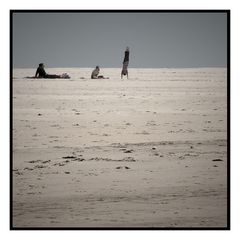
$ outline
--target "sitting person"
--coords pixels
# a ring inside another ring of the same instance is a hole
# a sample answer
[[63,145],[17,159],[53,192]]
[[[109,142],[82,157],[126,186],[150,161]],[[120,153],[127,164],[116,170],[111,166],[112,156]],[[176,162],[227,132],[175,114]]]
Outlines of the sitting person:
[[71,78],[65,73],[61,75],[51,74],[47,74],[44,68],[44,64],[42,63],[40,63],[38,68],[37,69],[35,76],[35,78],[69,78],[67,79]]
[[92,79],[105,79],[105,77],[101,75],[99,75],[100,70],[99,66],[95,66],[97,67],[92,71],[91,78]]
[[44,64],[42,63],[40,63],[38,68],[37,69],[36,74],[35,72],[35,77],[38,78],[43,78],[47,75],[44,68]]
[[92,79],[97,79],[99,74],[100,70],[99,66],[95,66],[97,67],[92,71],[91,78]]

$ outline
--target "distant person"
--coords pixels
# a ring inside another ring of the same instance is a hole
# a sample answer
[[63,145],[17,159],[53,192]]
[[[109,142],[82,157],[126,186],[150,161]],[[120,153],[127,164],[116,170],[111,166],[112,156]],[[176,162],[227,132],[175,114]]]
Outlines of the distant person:
[[43,63],[40,63],[39,66],[36,71],[35,78],[53,78],[51,79],[60,78],[70,78],[69,75],[68,75],[65,73],[61,75],[51,74],[47,74],[44,68],[45,67]]
[[47,75],[44,68],[44,64],[42,63],[40,63],[38,68],[37,69],[35,76],[37,78],[45,78],[46,74]]
[[100,70],[99,66],[95,66],[97,67],[92,71],[91,78],[92,79],[109,79],[104,77],[105,76],[99,75]]
[[97,79],[99,74],[100,70],[99,66],[95,66],[97,67],[92,71],[91,78],[92,79]]
[[126,74],[128,79],[128,71],[129,57],[129,47],[127,47],[124,54],[123,67],[122,66],[121,78],[122,80],[123,75],[125,76]]

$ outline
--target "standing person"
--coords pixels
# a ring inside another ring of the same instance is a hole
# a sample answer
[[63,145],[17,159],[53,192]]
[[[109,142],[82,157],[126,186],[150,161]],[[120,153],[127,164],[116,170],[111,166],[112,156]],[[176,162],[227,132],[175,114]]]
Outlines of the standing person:
[[47,74],[44,68],[45,67],[43,63],[40,63],[38,68],[37,69],[35,74],[35,78],[54,78],[52,79],[59,78],[67,78],[65,79],[69,78],[68,79],[70,78],[68,74],[65,73],[61,75],[51,74]]
[[128,71],[129,57],[129,47],[127,47],[124,55],[123,65],[121,75],[121,80],[123,76],[123,75],[127,75],[127,79],[128,77]]

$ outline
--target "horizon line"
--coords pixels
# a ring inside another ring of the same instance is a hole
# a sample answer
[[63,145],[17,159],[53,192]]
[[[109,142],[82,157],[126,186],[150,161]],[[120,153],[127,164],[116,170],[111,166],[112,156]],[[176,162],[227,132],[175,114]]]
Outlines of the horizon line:
[[[172,68],[177,69],[195,68],[228,68],[228,66],[214,66],[208,67],[210,66],[201,67],[203,66],[199,67],[196,66],[192,67],[130,67],[127,69],[174,69]],[[57,68],[88,68],[92,69],[96,67],[94,66],[90,66],[92,67],[45,67],[46,69]],[[12,67],[12,69],[37,69],[37,65],[36,67]],[[123,67],[102,67],[100,66],[101,69],[108,69],[117,68],[121,69]]]

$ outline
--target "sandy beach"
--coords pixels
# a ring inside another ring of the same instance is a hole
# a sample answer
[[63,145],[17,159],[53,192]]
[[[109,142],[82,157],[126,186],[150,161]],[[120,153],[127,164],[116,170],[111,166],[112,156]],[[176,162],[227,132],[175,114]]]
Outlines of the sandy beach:
[[51,73],[68,73],[72,79],[25,79],[24,76],[33,76],[36,69],[13,69],[13,151],[12,155],[13,173],[13,227],[20,227],[142,227],[227,227],[227,70],[223,68],[149,69],[129,69],[129,79],[120,79],[121,68],[102,68],[101,73],[110,79],[90,79],[91,69],[83,68],[59,69],[47,69]]

